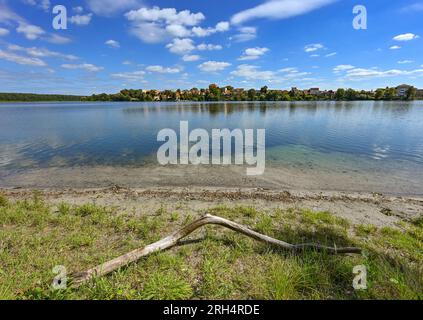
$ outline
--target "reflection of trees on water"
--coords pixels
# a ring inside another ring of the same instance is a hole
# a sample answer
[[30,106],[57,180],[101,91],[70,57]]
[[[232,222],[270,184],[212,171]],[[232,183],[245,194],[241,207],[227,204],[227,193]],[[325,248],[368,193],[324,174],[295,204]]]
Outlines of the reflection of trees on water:
[[221,102],[215,103],[211,102],[207,103],[171,103],[167,104],[153,103],[147,103],[141,106],[123,108],[123,114],[147,114],[152,113],[156,114],[162,112],[168,114],[173,113],[182,114],[187,112],[192,113],[206,113],[211,115],[239,113],[240,112],[250,112],[248,113],[258,112],[264,115],[267,111],[280,110],[288,110],[291,115],[299,111],[314,114],[320,109],[326,109],[327,111],[342,112],[342,113],[355,111],[359,108],[366,108],[377,112],[381,110],[387,112],[391,112],[397,114],[401,114],[409,112],[414,103],[410,102],[384,102],[364,101],[366,102],[328,101],[296,102]]

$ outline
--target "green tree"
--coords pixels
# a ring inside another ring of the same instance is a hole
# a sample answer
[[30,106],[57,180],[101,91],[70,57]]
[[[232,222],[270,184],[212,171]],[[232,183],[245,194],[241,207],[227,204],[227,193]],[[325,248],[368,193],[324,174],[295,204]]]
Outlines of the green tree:
[[335,98],[337,100],[344,100],[345,98],[345,93],[346,95],[345,89],[341,88],[340,88],[336,91]]
[[417,91],[415,87],[410,87],[407,91],[406,95],[406,99],[409,100],[414,100],[416,96]]

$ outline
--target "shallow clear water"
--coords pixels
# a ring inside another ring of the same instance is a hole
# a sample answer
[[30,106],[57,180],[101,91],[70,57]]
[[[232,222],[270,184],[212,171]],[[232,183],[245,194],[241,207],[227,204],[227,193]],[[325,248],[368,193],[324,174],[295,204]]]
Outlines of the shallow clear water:
[[155,155],[160,143],[156,141],[157,133],[164,128],[178,129],[180,120],[189,120],[190,129],[201,128],[209,130],[213,128],[266,128],[267,161],[269,165],[303,167],[326,170],[335,168],[351,172],[379,171],[390,172],[400,169],[410,173],[423,172],[423,102],[293,102],[241,103],[185,103],[21,103],[0,105],[0,170],[4,172],[38,168],[106,165],[119,166],[139,166],[155,160]]

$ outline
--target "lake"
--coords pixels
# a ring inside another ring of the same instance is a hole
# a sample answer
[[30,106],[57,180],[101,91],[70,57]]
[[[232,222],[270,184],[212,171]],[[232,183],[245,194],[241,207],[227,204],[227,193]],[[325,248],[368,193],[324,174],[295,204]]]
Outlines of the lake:
[[[211,185],[252,186],[332,190],[365,191],[423,195],[423,102],[367,102],[273,102],[193,103],[189,102],[171,103],[17,103],[0,105],[0,186],[6,187],[29,186],[75,186],[82,187],[100,186],[127,182],[130,186],[186,184]],[[229,183],[228,172],[221,168],[184,168],[176,174],[180,168],[159,168],[156,159],[157,148],[163,143],[156,141],[157,133],[164,128],[178,129],[180,120],[188,120],[190,129],[203,128],[209,131],[214,128],[266,129],[266,156],[267,176],[255,179],[238,176],[238,171],[232,168],[233,183]],[[137,170],[138,180],[131,181],[131,170]],[[209,173],[211,177],[194,179],[196,175]],[[146,170],[158,173],[153,177],[148,177]],[[166,178],[159,175],[166,170]],[[186,174],[195,171],[191,177]]]

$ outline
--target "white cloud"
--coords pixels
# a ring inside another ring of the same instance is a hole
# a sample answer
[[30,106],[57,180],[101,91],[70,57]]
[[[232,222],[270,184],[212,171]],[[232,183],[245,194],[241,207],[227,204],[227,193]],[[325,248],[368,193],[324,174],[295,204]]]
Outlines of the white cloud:
[[71,42],[71,39],[68,38],[57,34],[52,34],[47,37],[43,39],[51,43],[58,44],[66,44]]
[[83,64],[62,64],[61,67],[67,69],[81,69],[90,72],[98,72],[103,70],[104,69],[103,67],[99,67],[92,64],[85,63]]
[[397,62],[399,63],[397,64],[409,64],[415,62],[411,60],[402,60]]
[[8,45],[8,50],[13,51],[17,51],[24,52],[28,55],[33,57],[42,58],[50,57],[59,58],[67,60],[71,60],[71,61],[79,59],[77,56],[73,55],[65,54],[58,52],[49,50],[45,48],[30,47],[28,48],[12,44]]
[[170,52],[177,54],[184,55],[189,53],[195,49],[195,46],[193,40],[187,38],[181,39],[177,38],[167,45],[166,48],[168,48]]
[[11,52],[7,52],[0,49],[0,59],[6,60],[12,62],[22,65],[27,65],[41,67],[48,66],[45,62],[38,58],[21,56]]
[[393,45],[395,46],[391,46],[390,49],[392,50],[396,50],[401,49],[401,47],[397,45]]
[[142,41],[148,43],[159,43],[170,39],[171,37],[167,30],[161,26],[155,23],[141,23],[137,24],[132,24],[130,32]]
[[324,45],[320,44],[310,44],[305,46],[304,51],[308,53],[314,52],[325,48]]
[[220,45],[208,44],[203,43],[197,46],[197,48],[198,50],[203,51],[212,51],[221,50],[224,48]]
[[44,34],[45,34],[45,31],[41,28],[37,26],[23,23],[20,23],[16,30],[18,33],[22,33],[28,40],[35,40],[37,39]]
[[158,65],[152,65],[154,66],[150,66],[146,67],[146,70],[150,72],[153,72],[167,74],[172,74],[179,73],[181,70],[177,68],[173,68],[165,67]]
[[230,28],[230,23],[226,21],[224,21],[217,23],[217,24],[215,28],[217,32],[225,32],[229,30]]
[[261,80],[270,81],[275,79],[276,77],[276,73],[272,71],[261,71],[258,66],[244,64],[239,66],[238,66],[236,70],[231,72],[231,75],[247,79],[248,80]]
[[278,72],[283,74],[281,78],[278,80],[286,80],[299,79],[305,76],[311,74],[307,72],[299,72],[299,70],[297,68],[293,67],[288,67],[290,68],[286,68],[278,70]]
[[230,25],[227,21],[223,21],[218,23],[217,23],[215,27],[213,28],[207,28],[205,29],[201,27],[193,27],[192,30],[193,36],[202,37],[210,36],[211,35],[220,32],[225,32],[229,30],[230,29]]
[[163,42],[172,38],[204,37],[209,36],[218,32],[224,32],[229,30],[230,26],[228,22],[224,21],[217,23],[215,27],[202,28],[198,25],[203,22],[205,18],[204,14],[200,12],[194,13],[188,10],[178,11],[174,8],[161,8],[157,7],[149,8],[144,7],[137,10],[133,10],[125,14],[126,18],[131,22],[131,32],[141,40],[148,43],[156,43]]
[[300,0],[302,1],[294,0],[269,0],[264,2],[264,3],[253,8],[242,11],[236,14],[231,19],[232,24],[241,24],[251,20],[262,18],[275,19],[285,19],[296,16],[301,15],[320,8],[336,1],[337,0]]
[[72,9],[75,13],[79,14],[83,12],[84,10],[85,9],[81,6],[75,6],[77,7],[73,7]]
[[336,66],[333,70],[335,72],[345,71],[347,70],[354,69],[355,67],[351,65],[340,65]]
[[396,77],[405,76],[413,76],[418,75],[423,76],[423,69],[409,70],[401,70],[397,69],[385,70],[380,70],[377,68],[370,68],[372,69],[364,68],[353,68],[348,70],[347,69],[343,78],[349,80],[359,81],[374,78]]
[[50,0],[23,0],[23,2],[29,5],[36,6],[37,6],[45,11],[48,11],[50,8],[51,4]]
[[12,22],[14,23],[18,22],[19,23],[25,23],[25,20],[8,7],[6,1],[4,0],[0,0],[0,22],[2,22],[8,24]]
[[398,41],[410,41],[419,38],[419,36],[412,33],[407,33],[405,34],[401,34],[394,37],[393,40]]
[[127,13],[126,16],[129,21],[154,22],[158,22],[168,24],[168,25],[173,24],[188,26],[195,26],[205,19],[205,16],[200,12],[196,13],[192,13],[188,10],[184,10],[179,12],[174,8],[169,8],[161,9],[158,7],[154,7],[150,9],[148,8],[141,8],[137,10],[133,10]]
[[8,29],[2,28],[0,26],[0,36],[5,36],[9,34],[10,33]]
[[181,38],[187,37],[191,36],[191,31],[185,27],[186,26],[175,24],[170,25],[166,26],[166,31],[173,36]]
[[120,48],[120,43],[118,41],[112,40],[108,40],[104,43],[108,46],[112,48]]
[[178,12],[175,8],[168,8],[162,9],[158,7],[154,7],[152,8],[141,8],[137,10],[133,10],[125,14],[126,18],[131,22],[131,32],[141,40],[148,43],[157,43],[165,41],[173,37],[185,38],[186,37],[191,36],[191,30],[186,28],[195,26],[205,19],[205,17],[201,12],[197,13],[192,13],[188,10]]
[[327,57],[332,57],[337,55],[337,52],[334,52],[330,53],[324,56]]
[[257,28],[253,27],[242,27],[238,29],[239,31],[240,32],[229,39],[233,39],[236,42],[244,42],[252,40],[256,38],[257,36]]
[[139,71],[130,72],[122,73],[116,73],[111,75],[112,77],[122,79],[129,81],[140,81],[144,79],[145,72],[141,70]]
[[227,62],[208,61],[199,65],[198,67],[201,71],[208,72],[217,72],[222,71],[230,66],[231,66],[231,64]]
[[182,57],[183,61],[188,62],[192,62],[200,60],[202,58],[198,55],[185,55]]
[[98,15],[108,16],[134,8],[140,5],[141,2],[138,0],[86,0],[88,6],[91,11]]
[[254,60],[258,59],[262,56],[267,52],[269,51],[269,49],[264,47],[263,48],[259,47],[254,47],[256,48],[250,48],[246,49],[242,55],[238,60],[242,61],[249,60]]
[[82,15],[76,15],[69,18],[70,23],[81,26],[87,25],[91,22],[93,13],[88,13],[90,14]]

